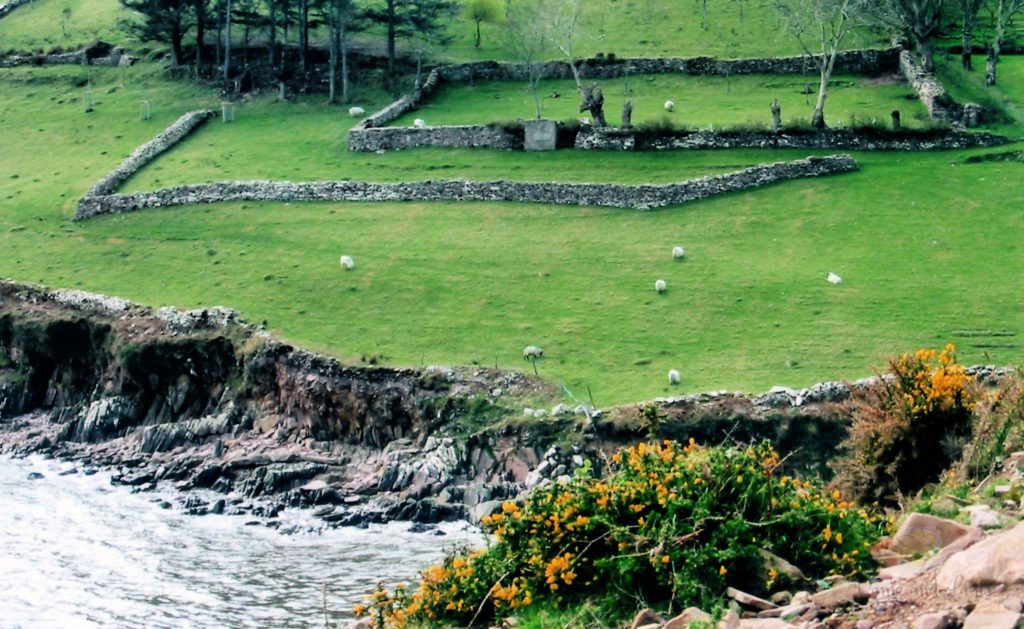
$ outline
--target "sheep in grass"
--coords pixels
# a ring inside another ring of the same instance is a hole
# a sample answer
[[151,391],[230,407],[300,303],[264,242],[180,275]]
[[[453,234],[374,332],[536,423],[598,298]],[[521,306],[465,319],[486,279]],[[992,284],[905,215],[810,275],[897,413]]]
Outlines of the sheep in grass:
[[361,117],[365,115],[365,109],[357,106],[349,107],[349,115],[352,117]]
[[426,122],[422,119],[418,118],[414,120],[413,125],[414,128],[421,129],[426,127]]
[[680,372],[674,369],[668,370],[668,376],[669,384],[673,386],[680,384]]
[[524,348],[523,352],[523,356],[524,360],[534,360],[538,359],[542,357],[544,353],[543,349],[537,346],[529,345]]
[[665,111],[672,112],[674,111],[674,102],[671,100],[667,100],[664,104]]
[[678,260],[682,260],[685,255],[685,249],[681,246],[675,246],[672,250],[672,255],[673,259]]
[[829,272],[826,277],[828,282],[833,285],[839,285],[843,283],[842,277],[837,274],[833,272]]
[[340,265],[346,270],[350,270],[354,269],[355,265],[354,259],[350,256],[346,255],[342,255],[340,258]]
[[667,291],[667,285],[666,281],[662,279],[658,279],[655,283],[655,288],[656,292],[660,295]]

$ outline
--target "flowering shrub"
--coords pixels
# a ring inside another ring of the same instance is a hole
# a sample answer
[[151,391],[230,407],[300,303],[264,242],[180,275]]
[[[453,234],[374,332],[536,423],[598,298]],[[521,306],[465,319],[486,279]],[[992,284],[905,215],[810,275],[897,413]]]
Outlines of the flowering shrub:
[[637,598],[677,609],[690,605],[711,606],[719,601],[728,585],[781,584],[785,578],[767,565],[761,551],[769,551],[797,565],[811,579],[833,574],[862,576],[873,568],[868,551],[887,523],[814,482],[797,480],[782,474],[780,458],[771,446],[703,448],[691,442],[684,446],[675,442],[642,443],[613,455],[614,471],[606,480],[594,479],[586,467],[570,482],[536,488],[523,506],[508,501],[483,524],[494,540],[485,551],[452,553],[442,565],[426,570],[416,591],[377,592],[370,597],[371,608],[357,610],[379,619],[378,626],[403,626],[407,623],[446,623],[463,627],[486,622],[538,603],[559,606],[585,600],[603,600],[603,607],[623,616],[635,610]]
[[975,398],[971,390],[972,381],[956,359],[954,345],[948,345],[941,353],[931,350],[922,350],[890,360],[889,377],[882,386],[856,407],[849,436],[844,445],[848,453],[836,463],[840,485],[854,489],[861,501],[894,504],[899,495],[916,492],[926,484],[938,480],[940,475],[958,456],[963,443],[970,437]]

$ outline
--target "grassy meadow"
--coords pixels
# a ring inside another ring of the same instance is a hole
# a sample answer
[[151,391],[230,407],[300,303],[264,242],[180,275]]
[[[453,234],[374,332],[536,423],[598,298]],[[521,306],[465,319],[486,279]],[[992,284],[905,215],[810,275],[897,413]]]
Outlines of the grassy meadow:
[[[1024,270],[1020,249],[1024,192],[1005,183],[1018,175],[1019,163],[963,164],[967,152],[856,154],[863,171],[827,179],[793,182],[655,212],[482,203],[330,204],[237,203],[139,213],[71,223],[76,198],[124,156],[186,110],[218,102],[204,89],[166,81],[153,68],[144,66],[120,71],[71,67],[2,71],[0,80],[0,250],[0,276],[121,295],[152,305],[229,305],[294,342],[356,361],[374,354],[390,365],[469,364],[523,368],[520,351],[528,343],[546,348],[539,372],[583,399],[588,385],[601,406],[667,394],[667,369],[680,369],[685,391],[727,388],[746,390],[868,375],[888,354],[920,346],[959,341],[964,362],[1015,363],[1022,358],[1018,338],[975,336],[979,332],[1022,332],[1024,318],[1018,280]],[[635,181],[668,181],[767,161],[803,157],[804,151],[735,151],[647,154],[527,154],[499,151],[409,151],[383,155],[348,154],[344,149],[346,110],[313,100],[281,106],[268,98],[240,106],[236,124],[212,123],[129,182],[129,190],[232,177],[409,179],[449,177]],[[139,99],[154,101],[154,121],[139,120]],[[357,270],[344,273],[336,261],[342,253],[356,257]],[[687,261],[674,263],[669,252],[676,243],[687,247]],[[844,276],[845,285],[833,288],[823,280],[829,270]],[[85,115],[82,102],[87,90],[93,91],[97,110]],[[667,279],[669,291],[659,298],[652,288],[655,278]]]
[[[966,164],[965,157],[984,151],[855,154],[863,170],[832,178],[792,182],[654,212],[498,203],[283,204],[239,203],[161,210],[72,223],[76,201],[98,178],[187,110],[220,105],[214,90],[168,79],[155,63],[143,63],[127,70],[73,67],[0,69],[0,276],[120,295],[151,305],[229,306],[296,343],[356,362],[374,355],[386,365],[471,364],[530,369],[521,359],[522,346],[533,343],[546,349],[539,373],[585,400],[587,386],[600,406],[672,393],[724,388],[756,391],[777,384],[801,386],[825,379],[862,377],[895,352],[957,341],[963,362],[1019,363],[1024,320],[1020,288],[1024,198],[1017,163]],[[448,178],[665,183],[808,155],[806,151],[733,150],[660,153],[526,153],[482,150],[417,150],[383,154],[348,153],[344,136],[355,120],[317,95],[282,104],[266,94],[240,102],[235,123],[212,122],[126,183],[127,192],[223,179],[352,179],[394,181]],[[770,3],[751,0],[711,3],[709,30],[702,29],[697,3],[656,0],[597,0],[588,3],[581,54],[743,56],[796,53],[796,46],[780,32]],[[701,127],[766,122],[771,98],[780,98],[785,120],[808,117],[812,105],[801,91],[813,77],[634,77],[629,80],[636,122],[664,117],[663,100],[676,101],[675,123]],[[488,83],[450,88],[417,115],[434,124],[531,118],[533,105],[521,84]],[[922,109],[902,83],[840,76],[826,113],[833,125],[881,118],[897,107],[913,125]],[[69,47],[60,33],[59,1],[37,0],[0,21],[0,49]],[[68,40],[125,40],[115,0],[73,1]],[[453,59],[504,58],[494,27],[485,26],[483,48],[473,50],[467,21],[452,24],[456,41],[440,55]],[[577,101],[568,82],[544,82],[548,116],[575,119]],[[1008,57],[1001,67],[1000,102],[1023,105],[1021,64]],[[625,92],[622,81],[604,81],[608,118],[617,122]],[[387,103],[388,95],[364,87],[357,103],[369,110]],[[984,95],[974,76],[964,74],[950,86],[967,94]],[[356,257],[357,270],[344,273],[337,262],[341,253]],[[990,128],[1021,137],[1011,117]],[[683,385],[669,390],[666,371],[679,368]],[[687,248],[687,260],[674,263],[669,252],[677,244]],[[142,99],[153,101],[153,120],[140,120]],[[829,270],[845,277],[839,288],[824,282]],[[663,297],[652,289],[659,277],[670,285]],[[96,111],[83,111],[91,93]]]
[[[619,124],[626,99],[633,101],[633,124],[668,119],[679,126],[705,128],[712,126],[757,124],[766,127],[771,123],[770,102],[778,98],[785,122],[801,120],[806,124],[813,110],[817,94],[817,76],[813,71],[801,76],[743,75],[733,76],[637,75],[622,79],[599,81],[605,97],[605,114],[610,124]],[[397,126],[409,126],[415,118],[422,118],[430,125],[469,124],[536,117],[533,97],[523,83],[492,81],[466,85],[445,85],[427,105],[393,122]],[[892,110],[900,109],[908,126],[920,126],[926,112],[907,83],[892,77],[835,76],[826,105],[826,119],[837,125],[877,120],[887,124]],[[579,118],[579,96],[572,80],[542,81],[540,89],[544,117],[562,120]],[[671,114],[663,108],[668,99],[676,105]]]

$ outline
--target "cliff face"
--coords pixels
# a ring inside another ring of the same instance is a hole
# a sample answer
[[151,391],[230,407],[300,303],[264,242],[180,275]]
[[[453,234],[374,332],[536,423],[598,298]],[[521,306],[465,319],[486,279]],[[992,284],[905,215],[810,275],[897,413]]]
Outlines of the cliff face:
[[[195,514],[209,511],[272,516],[285,506],[316,506],[318,516],[330,524],[354,524],[391,519],[426,521],[478,517],[534,485],[566,476],[589,461],[598,468],[612,450],[650,435],[715,443],[726,439],[775,441],[796,468],[821,470],[846,430],[842,403],[850,389],[837,384],[803,393],[804,400],[779,392],[754,398],[729,394],[689,396],[657,402],[654,426],[637,407],[623,407],[604,413],[581,406],[574,411],[560,404],[549,416],[524,419],[523,404],[556,397],[545,384],[518,373],[476,369],[427,368],[422,370],[355,367],[283,344],[223,308],[189,311],[147,309],[116,298],[0,282],[0,453],[41,452],[77,461],[81,466],[117,467],[116,481],[144,490],[169,481],[183,491],[183,506]],[[202,488],[221,492],[223,500],[187,494]]]

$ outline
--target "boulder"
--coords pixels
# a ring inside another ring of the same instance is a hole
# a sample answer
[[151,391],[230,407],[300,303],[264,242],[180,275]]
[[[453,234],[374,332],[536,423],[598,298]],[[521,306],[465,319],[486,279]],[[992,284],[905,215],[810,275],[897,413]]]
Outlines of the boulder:
[[665,624],[665,620],[659,615],[651,609],[643,609],[637,613],[630,625],[631,629],[637,629],[649,625],[653,625],[660,627]]
[[1020,613],[1010,611],[998,603],[986,600],[980,602],[974,610],[968,615],[963,624],[963,629],[1016,629],[1021,626],[1024,619]]
[[943,548],[971,531],[971,527],[966,526],[956,522],[920,513],[913,513],[906,519],[890,542],[889,549],[904,555],[925,554],[931,551]]
[[965,550],[951,556],[940,569],[935,580],[939,587],[949,590],[965,587],[1024,583],[1024,555],[1021,551],[1024,546],[1024,523],[1020,523],[1011,529],[991,536]]
[[998,528],[1002,523],[1002,519],[998,513],[992,510],[991,506],[985,505],[974,505],[963,509],[969,513],[971,525],[972,526],[984,529],[993,528]]
[[853,603],[862,603],[867,601],[869,596],[869,587],[861,583],[843,583],[832,588],[811,595],[811,602],[821,610],[831,611]]
[[728,587],[726,591],[727,596],[735,600],[739,603],[744,606],[763,611],[776,608],[777,606],[769,601],[765,600],[732,587]]
[[762,549],[760,553],[764,561],[766,569],[774,569],[781,575],[785,576],[793,582],[802,582],[806,580],[806,577],[800,569],[788,561],[766,550]]
[[955,615],[949,612],[936,612],[920,615],[914,622],[913,629],[952,629],[958,626],[959,622]]
[[878,572],[878,576],[884,580],[905,580],[910,579],[924,572],[926,566],[924,558],[913,561],[883,568]]
[[695,607],[689,607],[680,614],[668,621],[663,629],[687,629],[692,623],[710,623],[714,619],[711,615]]

